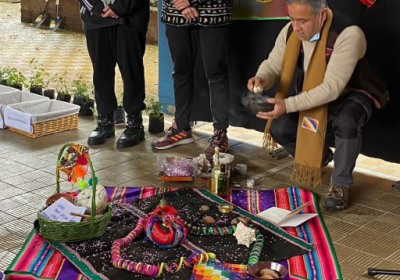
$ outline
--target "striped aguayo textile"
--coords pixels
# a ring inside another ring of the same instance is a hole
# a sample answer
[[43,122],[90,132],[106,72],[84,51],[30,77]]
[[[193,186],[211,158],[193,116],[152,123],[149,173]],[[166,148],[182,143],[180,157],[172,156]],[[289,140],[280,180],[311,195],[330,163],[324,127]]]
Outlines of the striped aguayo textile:
[[[285,228],[287,232],[314,245],[314,249],[306,254],[289,258],[279,262],[288,268],[290,274],[284,279],[291,280],[302,280],[306,279],[325,280],[340,280],[342,277],[334,249],[321,215],[296,228]],[[33,230],[30,235],[12,263],[6,271],[7,276],[9,280],[22,280],[55,279],[59,280],[86,279],[84,271],[74,265],[74,260],[65,258],[61,252],[54,248]],[[304,209],[305,213],[320,213],[315,195],[311,192],[294,187],[273,190],[234,190],[229,198],[232,203],[251,213],[256,214],[273,206],[291,210],[311,200],[311,205]],[[110,201],[130,201],[136,198],[145,198],[174,189],[163,189],[151,187],[106,187]],[[224,265],[216,266],[207,269],[218,269],[220,275],[228,275],[233,272],[228,269],[228,273],[223,269],[227,269]],[[192,279],[202,279],[200,271],[206,269],[198,267],[192,275]],[[225,279],[221,277],[216,279]]]

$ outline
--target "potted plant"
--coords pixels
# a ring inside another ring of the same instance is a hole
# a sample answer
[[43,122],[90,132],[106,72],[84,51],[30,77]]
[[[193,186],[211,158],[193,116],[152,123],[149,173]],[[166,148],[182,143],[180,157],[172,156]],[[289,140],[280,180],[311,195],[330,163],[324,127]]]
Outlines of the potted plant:
[[89,108],[94,108],[94,99],[90,99],[88,91],[89,91],[89,86],[85,83],[82,81],[82,77],[80,74],[77,79],[76,79],[72,82],[72,86],[74,89],[74,96],[73,103],[80,106],[81,108],[79,112],[80,115],[87,116],[92,116],[93,114],[92,110]]
[[43,66],[39,66],[37,61],[34,57],[30,62],[30,65],[34,65],[32,72],[31,70],[31,75],[29,79],[29,84],[30,92],[40,95],[43,95],[43,87],[45,83],[44,78],[46,77],[44,76],[49,76],[49,73],[45,72],[45,70]]
[[145,112],[148,114],[149,118],[149,122],[148,131],[158,133],[164,131],[164,115],[162,111],[163,107],[165,107],[168,105],[167,102],[161,101],[155,101],[153,97],[149,96],[147,96],[145,100],[146,106]]
[[114,123],[117,124],[125,123],[125,111],[123,107],[123,96],[124,92],[122,90],[117,98],[118,106],[118,107],[114,112]]
[[55,99],[55,90],[53,88],[49,88],[50,83],[55,81],[56,79],[56,75],[49,77],[45,80],[44,88],[46,89],[43,91],[43,95],[51,99]]
[[17,89],[21,90],[25,87],[26,88],[29,86],[27,85],[29,84],[25,83],[26,79],[24,75],[19,71],[15,68],[10,68],[7,73],[7,80],[6,78],[7,84],[8,86],[13,87]]
[[7,73],[8,67],[4,68],[0,68],[0,84],[3,85],[7,85]]
[[67,71],[65,71],[62,75],[58,74],[55,74],[53,78],[56,84],[57,98],[57,100],[64,101],[68,103],[71,101],[71,96],[69,92],[69,88],[66,82]]

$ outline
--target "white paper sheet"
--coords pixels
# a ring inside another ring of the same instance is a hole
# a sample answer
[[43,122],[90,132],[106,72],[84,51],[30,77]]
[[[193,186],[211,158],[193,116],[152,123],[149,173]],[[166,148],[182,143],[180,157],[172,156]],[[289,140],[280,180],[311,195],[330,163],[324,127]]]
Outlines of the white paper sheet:
[[285,217],[291,213],[291,211],[285,209],[274,207],[272,207],[262,212],[258,213],[258,216],[260,216],[264,218],[277,224]]
[[299,214],[291,216],[288,218],[283,220],[278,223],[281,227],[296,227],[307,221],[312,218],[317,216],[319,215],[315,213],[313,214]]
[[86,207],[80,207],[76,206],[64,198],[62,197],[56,201],[44,210],[43,210],[41,214],[47,218],[53,220],[64,222],[78,222],[83,218],[81,217],[74,216],[69,213],[73,212],[82,214],[86,211]]
[[260,213],[257,215],[277,224],[282,227],[295,227],[318,215],[318,214],[314,213],[304,214],[299,214],[301,210],[302,210],[311,203],[307,202],[299,207],[292,211],[287,210],[282,208],[272,207]]

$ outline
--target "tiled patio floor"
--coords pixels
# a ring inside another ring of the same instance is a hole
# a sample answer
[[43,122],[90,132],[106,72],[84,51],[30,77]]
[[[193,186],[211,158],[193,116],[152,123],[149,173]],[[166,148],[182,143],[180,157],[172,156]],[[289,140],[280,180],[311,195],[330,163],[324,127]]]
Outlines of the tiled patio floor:
[[[381,160],[360,156],[355,173],[355,185],[352,191],[351,206],[347,211],[337,212],[323,210],[322,214],[332,237],[345,280],[370,279],[366,274],[367,267],[374,266],[389,269],[400,269],[400,192],[391,189],[391,185],[400,178],[400,165],[385,162]],[[35,139],[31,139],[8,130],[0,130],[0,257],[0,270],[6,269],[19,250],[32,227],[32,223],[41,204],[55,189],[55,169],[58,151],[65,142],[85,143],[88,135],[95,125],[95,120],[90,117],[79,117],[79,129]],[[38,30],[28,25],[19,23],[18,4],[0,3],[0,67],[13,66],[29,73],[29,60],[34,58],[45,64],[46,69],[54,73],[66,70],[70,73],[69,79],[73,79],[77,74],[84,74],[85,78],[90,82],[91,70],[85,47],[84,36],[63,31],[54,34],[44,30]],[[153,151],[150,144],[152,140],[160,136],[146,132],[146,139],[133,148],[122,150],[115,149],[116,141],[124,127],[118,127],[116,138],[99,147],[91,148],[92,159],[101,184],[106,185],[137,186],[161,185],[157,179],[156,159],[157,155],[172,155],[184,157],[198,156],[207,146],[212,129],[211,124],[197,126],[194,130],[195,143],[160,152]],[[248,167],[248,175],[257,178],[257,185],[261,188],[275,188],[291,184],[292,159],[288,157],[278,161],[273,160],[260,146],[262,139],[261,133],[241,128],[231,127],[229,133],[232,147],[231,152],[235,157],[235,162],[246,163]],[[148,46],[146,57],[147,93],[155,95],[157,91],[157,46]],[[311,189],[319,194],[320,201],[327,188],[332,170],[331,165],[323,170],[323,186]],[[390,276],[379,276],[374,279],[398,279]],[[171,125],[172,117],[167,115],[166,126]],[[68,190],[70,184],[63,183],[62,188]]]

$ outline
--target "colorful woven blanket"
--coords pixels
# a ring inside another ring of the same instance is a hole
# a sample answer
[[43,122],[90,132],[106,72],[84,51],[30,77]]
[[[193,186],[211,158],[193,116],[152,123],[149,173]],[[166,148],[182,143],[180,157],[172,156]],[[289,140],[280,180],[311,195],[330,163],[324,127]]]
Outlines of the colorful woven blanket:
[[[63,279],[85,279],[85,275],[90,275],[91,266],[83,267],[79,265],[75,267],[79,262],[78,257],[70,254],[66,257],[39,236],[33,230],[22,248],[6,272],[8,279]],[[342,279],[339,266],[327,231],[325,227],[321,215],[298,227],[286,230],[291,234],[301,238],[314,245],[314,249],[305,255],[297,256],[279,262],[288,267],[290,273],[286,279],[318,279],[331,280]],[[293,209],[309,200],[312,204],[304,210],[309,213],[319,213],[318,205],[315,197],[312,193],[293,187],[283,189],[269,190],[233,191],[230,197],[231,202],[249,212],[255,214],[270,207],[275,206],[287,209]],[[133,199],[149,197],[172,190],[149,187],[106,187],[110,201],[132,201]],[[218,271],[219,275],[233,275],[238,271],[228,269],[225,265],[210,265],[207,271]],[[223,278],[201,278],[202,272],[207,270],[197,267],[193,271],[191,279],[225,279]],[[98,279],[117,279],[112,277],[101,277]]]

